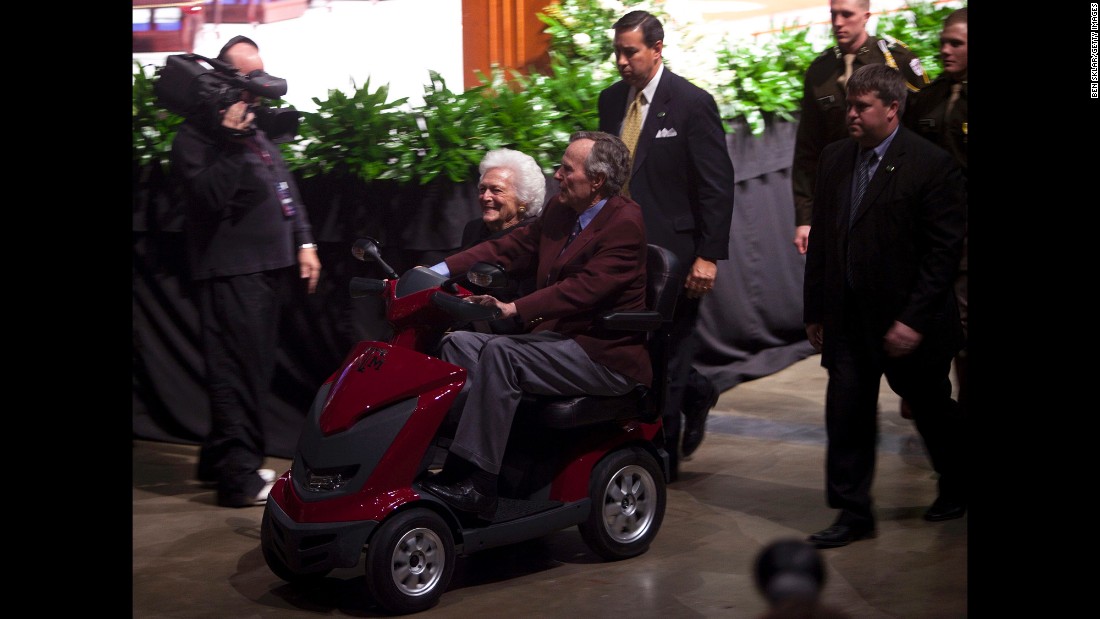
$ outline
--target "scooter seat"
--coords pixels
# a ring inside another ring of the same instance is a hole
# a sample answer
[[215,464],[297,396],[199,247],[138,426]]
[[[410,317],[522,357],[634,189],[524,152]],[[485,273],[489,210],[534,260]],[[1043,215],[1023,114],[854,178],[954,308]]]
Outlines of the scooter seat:
[[[605,327],[630,331],[644,331],[649,333],[647,346],[653,364],[653,385],[665,385],[667,357],[666,343],[683,277],[677,257],[668,249],[650,243],[647,250],[647,310],[636,312],[614,312],[601,317]],[[649,387],[639,386],[623,396],[581,396],[561,397],[524,395],[520,405],[533,412],[532,416],[541,426],[557,429],[570,429],[608,422],[621,422],[635,419],[647,423],[657,422],[664,405],[665,395],[660,389],[651,391]]]
[[638,386],[629,393],[619,396],[574,396],[570,397],[524,396],[523,404],[533,409],[534,417],[541,426],[557,429],[570,429],[612,421],[619,422],[633,419],[652,420],[647,409],[652,401],[646,398],[649,390],[646,386]]

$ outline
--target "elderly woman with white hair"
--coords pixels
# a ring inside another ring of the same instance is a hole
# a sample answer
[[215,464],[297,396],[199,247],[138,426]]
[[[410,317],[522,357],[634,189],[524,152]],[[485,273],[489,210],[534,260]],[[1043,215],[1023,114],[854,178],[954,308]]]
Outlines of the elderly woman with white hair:
[[[546,177],[533,157],[515,150],[503,148],[487,152],[479,166],[478,200],[482,210],[482,216],[468,222],[463,231],[460,251],[484,241],[502,236],[533,222],[542,211],[546,190]],[[491,291],[494,296],[503,301],[512,301],[536,289],[534,272],[527,274],[514,273],[508,287]],[[514,318],[489,321],[488,326],[493,333],[517,333],[521,331],[521,323]],[[474,325],[466,325],[458,328],[474,328]]]
[[514,227],[528,224],[541,212],[545,198],[546,178],[540,167],[533,157],[512,149],[498,149],[487,152],[479,166],[480,178],[478,186],[478,198],[482,211],[482,216],[469,222],[463,230],[461,245],[463,250],[482,241],[497,237],[511,231]]

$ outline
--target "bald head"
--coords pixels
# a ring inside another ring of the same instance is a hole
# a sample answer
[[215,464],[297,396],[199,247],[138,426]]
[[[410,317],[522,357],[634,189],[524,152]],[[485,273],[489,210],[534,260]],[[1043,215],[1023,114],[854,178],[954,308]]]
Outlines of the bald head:
[[241,74],[246,75],[256,70],[263,70],[264,66],[257,46],[253,43],[249,41],[243,41],[234,44],[223,50],[223,56],[225,61],[233,65]]

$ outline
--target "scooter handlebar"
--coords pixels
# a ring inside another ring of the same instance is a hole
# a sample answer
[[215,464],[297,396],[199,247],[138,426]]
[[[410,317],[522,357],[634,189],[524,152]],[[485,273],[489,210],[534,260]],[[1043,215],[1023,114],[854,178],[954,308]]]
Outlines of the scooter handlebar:
[[372,278],[358,277],[352,277],[349,282],[349,293],[351,298],[361,298],[369,296],[380,296],[386,289],[386,281]]

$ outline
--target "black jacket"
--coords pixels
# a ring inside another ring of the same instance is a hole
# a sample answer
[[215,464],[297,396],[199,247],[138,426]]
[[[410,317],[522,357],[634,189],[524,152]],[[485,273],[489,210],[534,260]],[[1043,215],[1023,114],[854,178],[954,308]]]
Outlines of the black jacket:
[[[260,130],[251,138],[233,139],[218,133],[205,132],[189,121],[182,124],[173,142],[170,158],[175,195],[184,214],[191,277],[197,279],[246,274],[278,269],[297,264],[298,245],[313,242],[308,215],[291,174],[282,159],[279,149]],[[284,205],[280,192],[291,201]]]
[[[966,231],[966,191],[962,172],[947,152],[901,126],[871,179],[849,232],[848,211],[857,145],[850,137],[830,144],[823,150],[817,181],[804,282],[804,323],[824,323],[825,335],[822,364],[828,367],[832,359],[831,334],[843,332],[845,300],[860,302],[863,315],[871,318],[859,328],[870,337],[882,337],[896,319],[924,335],[925,344],[958,351],[962,343],[962,331],[953,288]],[[847,295],[847,261],[852,260],[853,277],[852,294]]]

